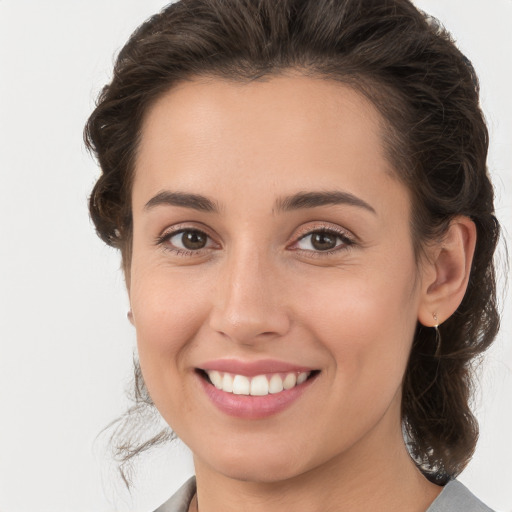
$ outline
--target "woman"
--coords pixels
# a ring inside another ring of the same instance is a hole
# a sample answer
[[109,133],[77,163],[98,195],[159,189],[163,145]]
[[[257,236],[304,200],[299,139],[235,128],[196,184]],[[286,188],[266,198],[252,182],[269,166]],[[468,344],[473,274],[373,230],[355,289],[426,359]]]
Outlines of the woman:
[[441,28],[407,1],[181,0],[141,26],[119,54],[112,82],[104,89],[86,127],[86,141],[97,156],[103,172],[91,195],[91,214],[101,238],[121,251],[131,307],[129,317],[136,329],[142,379],[137,379],[140,401],[150,401],[193,453],[196,476],[158,511],[263,510],[489,510],[455,479],[470,459],[479,431],[469,407],[472,361],[492,343],[498,328],[492,258],[500,230],[493,211],[493,191],[486,172],[487,132],[478,104],[478,82],[472,67]]

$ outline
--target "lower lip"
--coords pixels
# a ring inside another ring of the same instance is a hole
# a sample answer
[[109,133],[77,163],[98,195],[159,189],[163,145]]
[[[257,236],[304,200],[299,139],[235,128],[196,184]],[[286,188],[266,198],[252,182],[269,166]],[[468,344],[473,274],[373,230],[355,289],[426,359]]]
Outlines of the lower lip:
[[199,374],[197,377],[200,381],[203,388],[209,398],[218,409],[224,413],[235,417],[247,419],[262,419],[277,414],[292,405],[310,386],[316,378],[316,375],[310,378],[303,383],[288,390],[285,390],[279,393],[262,396],[238,395],[222,391],[218,389]]

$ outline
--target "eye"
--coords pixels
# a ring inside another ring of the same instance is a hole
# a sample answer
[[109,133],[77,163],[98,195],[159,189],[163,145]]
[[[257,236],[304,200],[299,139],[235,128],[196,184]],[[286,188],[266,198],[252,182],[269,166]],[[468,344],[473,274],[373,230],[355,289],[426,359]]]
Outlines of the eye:
[[202,231],[195,229],[182,229],[164,234],[157,242],[162,245],[166,246],[167,249],[174,251],[180,254],[189,254],[200,251],[203,249],[209,248],[215,245],[209,236]]
[[198,250],[204,248],[207,244],[208,240],[208,236],[204,233],[194,230],[187,230],[176,234],[169,238],[169,241],[174,245],[182,249],[193,250]]
[[344,234],[332,230],[324,229],[312,231],[301,237],[296,244],[296,249],[307,251],[324,252],[329,252],[334,251],[353,245],[354,242]]

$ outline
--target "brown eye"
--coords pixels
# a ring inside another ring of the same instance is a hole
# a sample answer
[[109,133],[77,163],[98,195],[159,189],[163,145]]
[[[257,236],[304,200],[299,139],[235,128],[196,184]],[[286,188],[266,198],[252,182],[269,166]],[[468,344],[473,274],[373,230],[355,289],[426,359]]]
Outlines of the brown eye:
[[324,252],[336,250],[349,247],[349,246],[353,245],[353,241],[343,234],[334,231],[326,230],[316,230],[305,235],[299,239],[296,245],[297,249],[313,252]]
[[163,240],[175,250],[197,251],[209,247],[211,243],[210,237],[205,233],[198,230],[188,229],[186,230],[181,230],[164,237]]
[[319,232],[311,234],[311,244],[315,249],[320,251],[334,249],[336,246],[337,239],[338,237],[333,234],[326,232]]
[[207,239],[208,239],[207,235],[201,232],[197,231],[186,231],[181,234],[181,242],[183,246],[187,249],[192,250],[197,250],[205,247],[207,243]]

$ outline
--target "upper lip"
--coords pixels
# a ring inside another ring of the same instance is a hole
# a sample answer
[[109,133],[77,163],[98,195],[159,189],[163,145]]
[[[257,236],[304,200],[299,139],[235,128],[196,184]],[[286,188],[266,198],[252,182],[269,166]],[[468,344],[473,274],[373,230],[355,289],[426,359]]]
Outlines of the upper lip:
[[278,373],[307,372],[313,371],[313,368],[282,361],[270,359],[265,359],[254,361],[244,361],[236,359],[231,359],[227,358],[208,361],[201,365],[199,369],[206,370],[212,370],[251,377],[264,374]]

